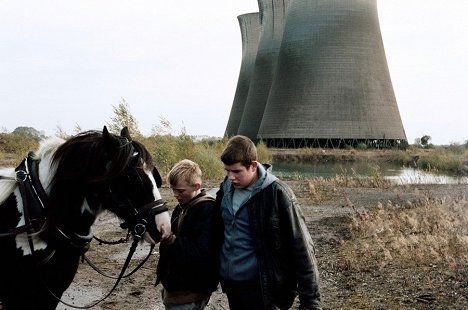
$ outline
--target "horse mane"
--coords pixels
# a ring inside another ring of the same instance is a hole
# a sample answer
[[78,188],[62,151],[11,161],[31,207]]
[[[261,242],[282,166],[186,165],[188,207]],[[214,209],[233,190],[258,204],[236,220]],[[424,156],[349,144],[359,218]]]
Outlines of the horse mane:
[[[16,186],[16,181],[13,179],[14,180],[8,179],[0,179],[0,205],[7,199]],[[8,178],[14,178],[15,176],[15,172],[13,168],[1,168],[0,171],[0,175]]]
[[145,164],[146,169],[152,170],[154,166],[152,156],[147,149],[143,144],[137,141],[132,141],[132,143],[134,147],[136,152],[138,152],[140,158],[142,162],[142,164]]
[[40,143],[38,150],[34,153],[33,158],[43,163],[39,168],[39,177],[44,189],[48,194],[49,192],[51,182],[56,170],[56,165],[53,164],[53,158],[54,154],[60,145],[64,144],[66,140],[56,137],[50,137]]
[[35,159],[37,159],[41,160],[47,157],[51,157],[58,147],[66,141],[56,136],[53,136],[41,141],[37,150],[34,155]]
[[102,132],[91,130],[79,134],[69,139],[56,150],[53,157],[53,162],[57,170],[53,179],[53,183],[57,183],[68,180],[77,178],[87,182],[97,182],[114,177],[122,173],[126,169],[136,151],[144,164],[149,167],[153,167],[152,157],[143,145],[136,141],[130,141],[125,138],[116,136],[118,143],[113,146],[112,150],[107,150],[104,144]]
[[[64,143],[64,140],[57,137],[52,137],[41,141],[38,150],[34,154],[34,159],[45,162],[50,160],[52,155],[58,147],[60,145]],[[0,168],[0,175],[9,178],[14,178],[12,179],[0,179],[0,205],[10,195],[18,183],[14,180],[15,176],[15,169],[12,167],[7,167],[5,168]],[[50,167],[46,164],[44,169],[48,171],[42,173],[41,178],[42,185],[43,185],[45,189],[50,182],[50,178],[53,174],[53,167]]]

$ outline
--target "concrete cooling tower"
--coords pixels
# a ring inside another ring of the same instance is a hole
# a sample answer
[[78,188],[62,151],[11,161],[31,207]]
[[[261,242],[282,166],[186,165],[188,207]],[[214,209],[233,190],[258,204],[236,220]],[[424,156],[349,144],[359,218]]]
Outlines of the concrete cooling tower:
[[240,122],[242,117],[251,79],[257,53],[260,34],[260,21],[259,12],[254,13],[249,13],[238,16],[238,19],[241,32],[242,48],[242,57],[240,71],[234,99],[225,132],[225,136],[232,136],[237,134]]
[[[274,27],[281,25],[284,9],[272,16],[273,7],[267,14],[257,57],[256,70],[251,82],[249,96],[241,123],[244,129],[240,133],[266,141],[267,145],[279,147],[298,147],[309,146],[340,147],[362,143],[385,146],[394,145],[407,138],[401,120],[388,68],[378,18],[376,0],[291,0],[287,13],[283,33]],[[271,64],[276,62],[275,48],[279,37],[281,41],[276,67]],[[266,1],[281,5],[276,1]],[[267,102],[264,110],[262,102]],[[268,92],[268,101],[264,100]],[[269,64],[263,69],[262,64]],[[275,72],[273,77],[272,72],[273,67]]]
[[276,65],[282,38],[285,18],[289,0],[258,0],[261,28],[257,54],[246,101],[243,113],[237,133],[256,139],[258,131],[263,116],[264,110],[270,90],[272,81],[276,70]]

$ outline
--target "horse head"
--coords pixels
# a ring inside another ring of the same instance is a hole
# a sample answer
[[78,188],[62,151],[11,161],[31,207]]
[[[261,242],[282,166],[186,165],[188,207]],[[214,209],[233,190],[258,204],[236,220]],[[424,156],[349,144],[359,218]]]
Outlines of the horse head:
[[[104,202],[104,208],[110,210],[124,220],[121,226],[128,229],[136,236],[140,235],[146,231],[149,233],[151,242],[159,242],[161,234],[156,227],[155,215],[167,211],[167,207],[158,190],[162,184],[162,179],[159,172],[153,164],[151,156],[147,150],[141,143],[132,140],[127,127],[122,129],[120,137],[115,137],[108,133],[106,127],[104,127],[103,134],[104,143],[108,150],[108,154],[112,154],[116,147],[119,149],[123,146],[130,145],[130,153],[128,158],[122,166],[125,167],[124,171],[109,179],[106,198]],[[111,161],[109,165],[119,166]]]
[[[102,133],[94,131],[81,133],[71,138],[59,147],[55,153],[52,162],[55,172],[50,184],[49,207],[45,228],[42,232],[42,237],[54,240],[64,241],[74,248],[86,250],[87,245],[92,238],[91,227],[99,213],[104,210],[111,211],[124,221],[122,227],[127,228],[134,234],[141,235],[149,228],[151,238],[146,238],[153,242],[159,242],[161,235],[156,227],[155,216],[161,218],[160,213],[164,213],[167,209],[158,189],[162,183],[160,174],[153,164],[151,155],[141,142],[132,140],[126,127],[122,129],[120,136],[110,134],[105,125]],[[166,211],[161,222],[168,223],[169,217]],[[161,230],[161,224],[157,227]]]

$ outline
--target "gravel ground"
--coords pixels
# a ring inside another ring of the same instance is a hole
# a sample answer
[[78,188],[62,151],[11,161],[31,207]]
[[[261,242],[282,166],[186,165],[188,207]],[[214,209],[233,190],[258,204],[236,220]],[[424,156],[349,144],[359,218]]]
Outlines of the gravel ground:
[[[324,309],[468,309],[468,272],[466,266],[459,271],[463,278],[455,278],[446,273],[443,266],[421,266],[408,270],[403,270],[398,266],[389,266],[382,270],[373,270],[357,273],[351,273],[338,267],[337,258],[340,242],[345,236],[347,222],[353,211],[350,204],[357,208],[371,208],[379,202],[391,201],[396,204],[402,204],[422,196],[441,197],[446,196],[459,197],[468,195],[467,185],[408,185],[387,189],[361,188],[332,188],[328,197],[318,204],[312,204],[306,181],[287,181],[296,194],[301,204],[310,231],[315,243],[320,272]],[[92,309],[124,309],[131,310],[164,309],[160,299],[160,286],[154,287],[155,269],[159,255],[156,247],[146,264],[132,276],[123,280],[109,297],[97,305]],[[79,306],[87,305],[108,293],[116,281],[105,278],[93,270],[87,263],[82,263],[73,283],[62,298],[67,302]],[[88,255],[97,265],[111,273],[117,274],[126,258],[130,244],[114,246],[93,244]],[[115,239],[121,232],[115,218],[109,214],[103,214],[94,226],[95,235]],[[228,309],[226,298],[219,289],[212,296],[207,309]],[[142,244],[135,254],[132,265],[138,263],[149,251],[148,244]],[[163,197],[172,197],[167,188],[162,188]],[[62,304],[57,309],[72,309]],[[169,204],[175,205],[174,201],[170,199]]]

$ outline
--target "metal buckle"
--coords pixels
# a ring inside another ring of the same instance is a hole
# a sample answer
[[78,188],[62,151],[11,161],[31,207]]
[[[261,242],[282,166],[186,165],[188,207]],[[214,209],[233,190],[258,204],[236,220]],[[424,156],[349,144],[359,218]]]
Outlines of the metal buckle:
[[27,179],[28,173],[26,171],[22,170],[17,170],[19,171],[15,171],[15,179],[18,183],[19,181],[23,182]]
[[137,223],[134,228],[134,232],[135,236],[137,236],[141,238],[146,231],[146,222],[145,224],[141,223]]

